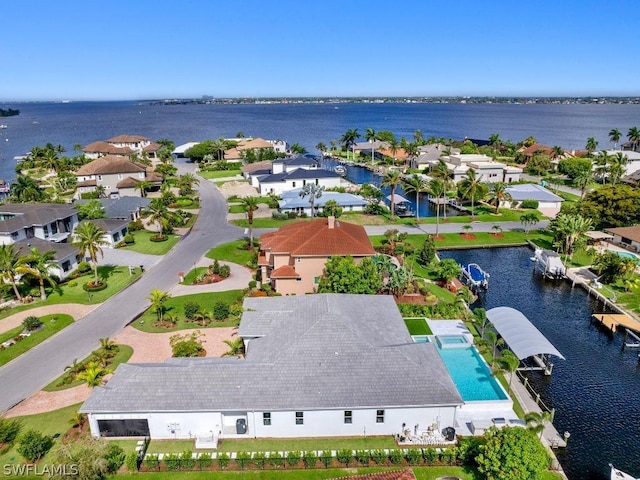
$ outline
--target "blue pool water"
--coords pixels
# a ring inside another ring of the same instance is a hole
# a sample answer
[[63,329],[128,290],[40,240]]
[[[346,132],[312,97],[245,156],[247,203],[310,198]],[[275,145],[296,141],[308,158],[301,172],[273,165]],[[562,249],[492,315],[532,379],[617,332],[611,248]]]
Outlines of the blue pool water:
[[626,258],[632,258],[637,260],[639,266],[640,264],[640,259],[635,255],[631,253],[627,252],[617,251],[616,253],[620,256]]
[[479,401],[506,400],[507,398],[504,392],[493,377],[488,367],[477,351],[474,347],[467,347],[469,348],[437,349],[445,364],[464,401]]

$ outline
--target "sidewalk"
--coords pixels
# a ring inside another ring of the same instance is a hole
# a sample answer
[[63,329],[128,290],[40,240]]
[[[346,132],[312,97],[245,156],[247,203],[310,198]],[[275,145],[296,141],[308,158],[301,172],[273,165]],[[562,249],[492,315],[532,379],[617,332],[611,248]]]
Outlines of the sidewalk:
[[[178,283],[168,291],[173,296],[181,296],[200,293],[218,292],[232,290],[238,290],[246,288],[253,277],[251,271],[244,267],[235,263],[220,261],[220,265],[227,265],[231,268],[231,273],[229,277],[220,282],[203,285],[187,285]],[[207,257],[202,257],[193,267],[207,267],[215,261]],[[176,272],[176,280],[179,279]]]

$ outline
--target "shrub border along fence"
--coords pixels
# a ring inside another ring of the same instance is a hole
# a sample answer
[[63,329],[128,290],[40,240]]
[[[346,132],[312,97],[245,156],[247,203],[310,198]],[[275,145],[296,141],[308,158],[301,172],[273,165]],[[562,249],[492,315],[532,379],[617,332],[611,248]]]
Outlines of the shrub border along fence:
[[441,448],[431,447],[423,448],[415,448],[343,450],[256,452],[221,452],[193,453],[190,449],[180,453],[154,453],[146,455],[139,466],[142,471],[189,471],[212,470],[268,470],[324,468],[359,466],[397,467],[406,466],[459,465],[458,451],[457,447]]

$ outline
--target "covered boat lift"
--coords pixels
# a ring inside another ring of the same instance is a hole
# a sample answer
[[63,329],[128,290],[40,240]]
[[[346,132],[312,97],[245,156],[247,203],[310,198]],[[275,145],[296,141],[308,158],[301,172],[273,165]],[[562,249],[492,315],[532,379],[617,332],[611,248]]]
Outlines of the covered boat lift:
[[528,358],[532,358],[537,366],[522,367],[518,370],[542,370],[546,376],[552,374],[553,365],[548,358],[552,355],[565,360],[563,356],[548,340],[527,318],[521,311],[508,307],[497,307],[486,311],[487,319],[492,323],[495,329],[518,359],[522,361]]

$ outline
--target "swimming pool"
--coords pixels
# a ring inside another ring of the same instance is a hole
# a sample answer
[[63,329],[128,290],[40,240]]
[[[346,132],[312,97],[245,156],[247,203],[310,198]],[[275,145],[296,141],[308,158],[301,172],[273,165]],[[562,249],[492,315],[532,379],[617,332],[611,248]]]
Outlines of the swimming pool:
[[466,338],[462,335],[436,335],[436,338],[439,348],[443,349],[448,348],[466,348],[470,346],[470,344]]
[[624,258],[632,258],[637,260],[639,266],[640,264],[640,258],[632,253],[620,251],[616,251],[616,253],[620,256]]
[[470,346],[466,348],[438,348],[438,351],[443,361],[464,401],[484,401],[507,400],[507,395],[492,375],[488,366],[475,348]]

